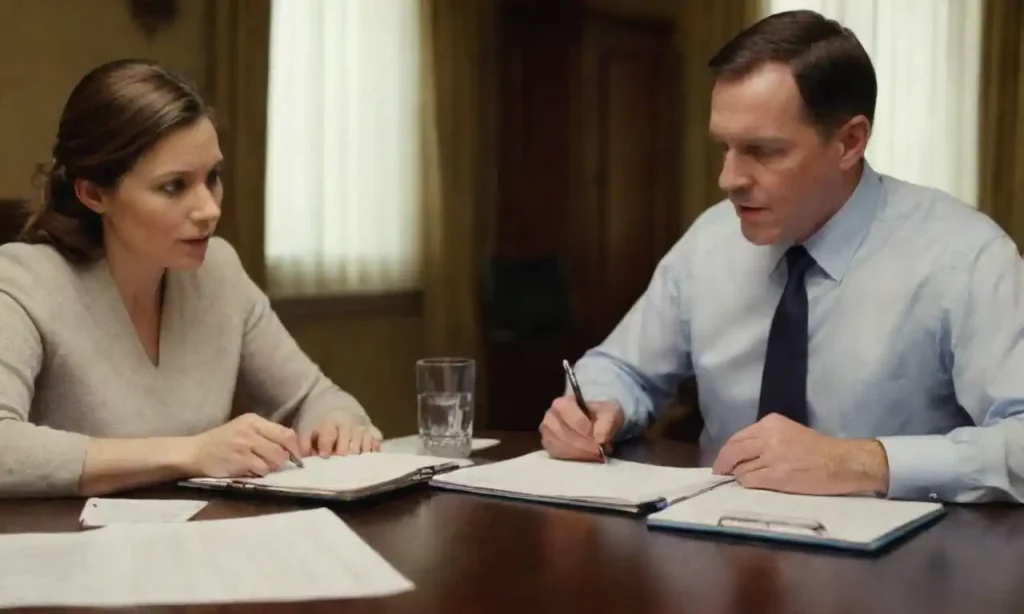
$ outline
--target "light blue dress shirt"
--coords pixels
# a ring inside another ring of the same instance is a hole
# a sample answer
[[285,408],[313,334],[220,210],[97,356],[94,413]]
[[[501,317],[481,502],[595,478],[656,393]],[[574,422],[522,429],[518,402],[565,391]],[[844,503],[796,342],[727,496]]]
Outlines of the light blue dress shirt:
[[[809,367],[807,389],[810,426],[821,433],[842,438],[877,438],[889,456],[889,497],[955,501],[1024,500],[1024,268],[1015,244],[992,220],[946,194],[878,174],[866,164],[860,182],[844,207],[804,244],[817,263],[806,276],[809,307]],[[619,438],[637,435],[674,396],[681,379],[695,375],[705,424],[700,443],[708,463],[732,434],[756,422],[769,326],[786,281],[785,245],[755,246],[744,239],[733,205],[726,200],[706,210],[658,264],[648,288],[604,342],[586,353],[575,366],[583,394],[590,400],[615,400],[623,406],[627,422]]]

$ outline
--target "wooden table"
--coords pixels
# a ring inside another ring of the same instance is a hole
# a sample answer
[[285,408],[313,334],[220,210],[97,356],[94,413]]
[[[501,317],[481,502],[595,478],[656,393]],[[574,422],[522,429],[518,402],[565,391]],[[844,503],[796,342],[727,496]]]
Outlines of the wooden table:
[[[431,613],[598,613],[685,612],[714,613],[947,612],[1024,612],[1024,510],[1006,506],[952,507],[945,519],[883,554],[870,557],[648,530],[639,519],[424,489],[368,504],[337,508],[339,515],[388,561],[417,585],[414,591],[392,598],[361,601],[181,608],[191,611]],[[74,531],[82,500],[0,501],[0,532]],[[659,464],[684,466],[694,464],[696,449],[669,441],[641,441],[618,450],[617,456]],[[252,499],[212,496],[200,519],[237,517],[298,509],[302,506]],[[489,433],[504,442],[482,456],[501,459],[540,447],[537,437],[527,434]],[[199,493],[171,487],[140,492],[137,496],[196,497]]]

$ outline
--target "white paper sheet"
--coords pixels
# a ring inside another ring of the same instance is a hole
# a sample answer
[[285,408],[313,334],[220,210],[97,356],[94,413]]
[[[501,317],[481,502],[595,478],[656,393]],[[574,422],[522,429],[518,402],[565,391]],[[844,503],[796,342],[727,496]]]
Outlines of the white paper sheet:
[[[257,478],[244,478],[243,481],[270,486],[314,489],[338,492],[366,488],[400,478],[422,468],[454,462],[464,462],[449,459],[408,454],[374,453],[366,453],[352,456],[308,457],[303,459],[304,468],[289,466],[266,476]],[[192,479],[194,482],[214,482],[223,480],[208,478]]]
[[434,478],[434,482],[447,483],[470,488],[491,490],[517,494],[575,500],[585,499],[615,501],[638,504],[660,497],[672,500],[691,495],[732,479],[726,476],[714,476],[709,468],[674,468],[610,459],[607,464],[565,461],[552,459],[544,450],[509,460],[463,469]]
[[83,527],[97,527],[122,523],[159,522],[184,522],[190,519],[207,505],[206,501],[184,500],[147,500],[135,499],[91,498],[86,501],[79,519]]
[[174,523],[120,524],[79,533],[0,535],[0,607],[107,607],[300,601],[385,596],[412,590],[415,586],[392,567],[331,511],[318,509],[238,519]]
[[[697,527],[704,526],[715,527],[720,524],[737,529],[788,533],[861,544],[870,543],[907,524],[941,509],[942,503],[880,499],[874,497],[797,495],[778,492],[743,488],[738,484],[728,484],[695,498],[673,505],[650,516],[648,521]],[[820,532],[804,528],[814,524],[820,524]]]
[[[381,451],[388,453],[425,454],[421,448],[418,434],[406,436],[388,439],[382,442]],[[498,445],[500,441],[499,439],[485,438],[474,438],[472,441],[472,451],[475,452],[485,450]]]

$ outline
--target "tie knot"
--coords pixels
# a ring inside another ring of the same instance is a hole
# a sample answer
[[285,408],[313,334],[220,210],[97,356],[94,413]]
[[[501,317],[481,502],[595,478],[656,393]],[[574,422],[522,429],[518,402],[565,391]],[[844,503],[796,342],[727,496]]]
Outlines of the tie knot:
[[811,256],[804,246],[800,245],[796,245],[789,248],[785,255],[787,262],[789,275],[791,279],[803,277],[815,262],[814,258]]

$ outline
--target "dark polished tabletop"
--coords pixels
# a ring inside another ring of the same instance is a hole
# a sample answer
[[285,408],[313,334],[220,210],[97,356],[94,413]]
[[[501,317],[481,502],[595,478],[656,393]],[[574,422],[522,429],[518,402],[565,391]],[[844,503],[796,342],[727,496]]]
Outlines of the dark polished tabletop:
[[[656,612],[735,613],[927,612],[1016,613],[1024,611],[1024,510],[1006,506],[950,506],[946,518],[879,555],[856,555],[647,529],[640,518],[438,491],[423,487],[372,502],[333,508],[356,532],[417,587],[413,591],[389,598],[330,602],[141,609],[149,611],[257,612],[494,613]],[[0,532],[75,531],[83,500],[0,501]],[[210,503],[196,519],[229,518],[300,509],[308,506],[263,499],[210,495]],[[696,460],[696,449],[685,444],[647,440],[630,444],[615,452],[618,457],[658,464],[688,466]],[[485,458],[505,458],[539,448],[538,437],[520,433],[484,433],[502,439],[502,444],[480,454]],[[167,487],[140,491],[127,496],[197,498],[203,492]]]

